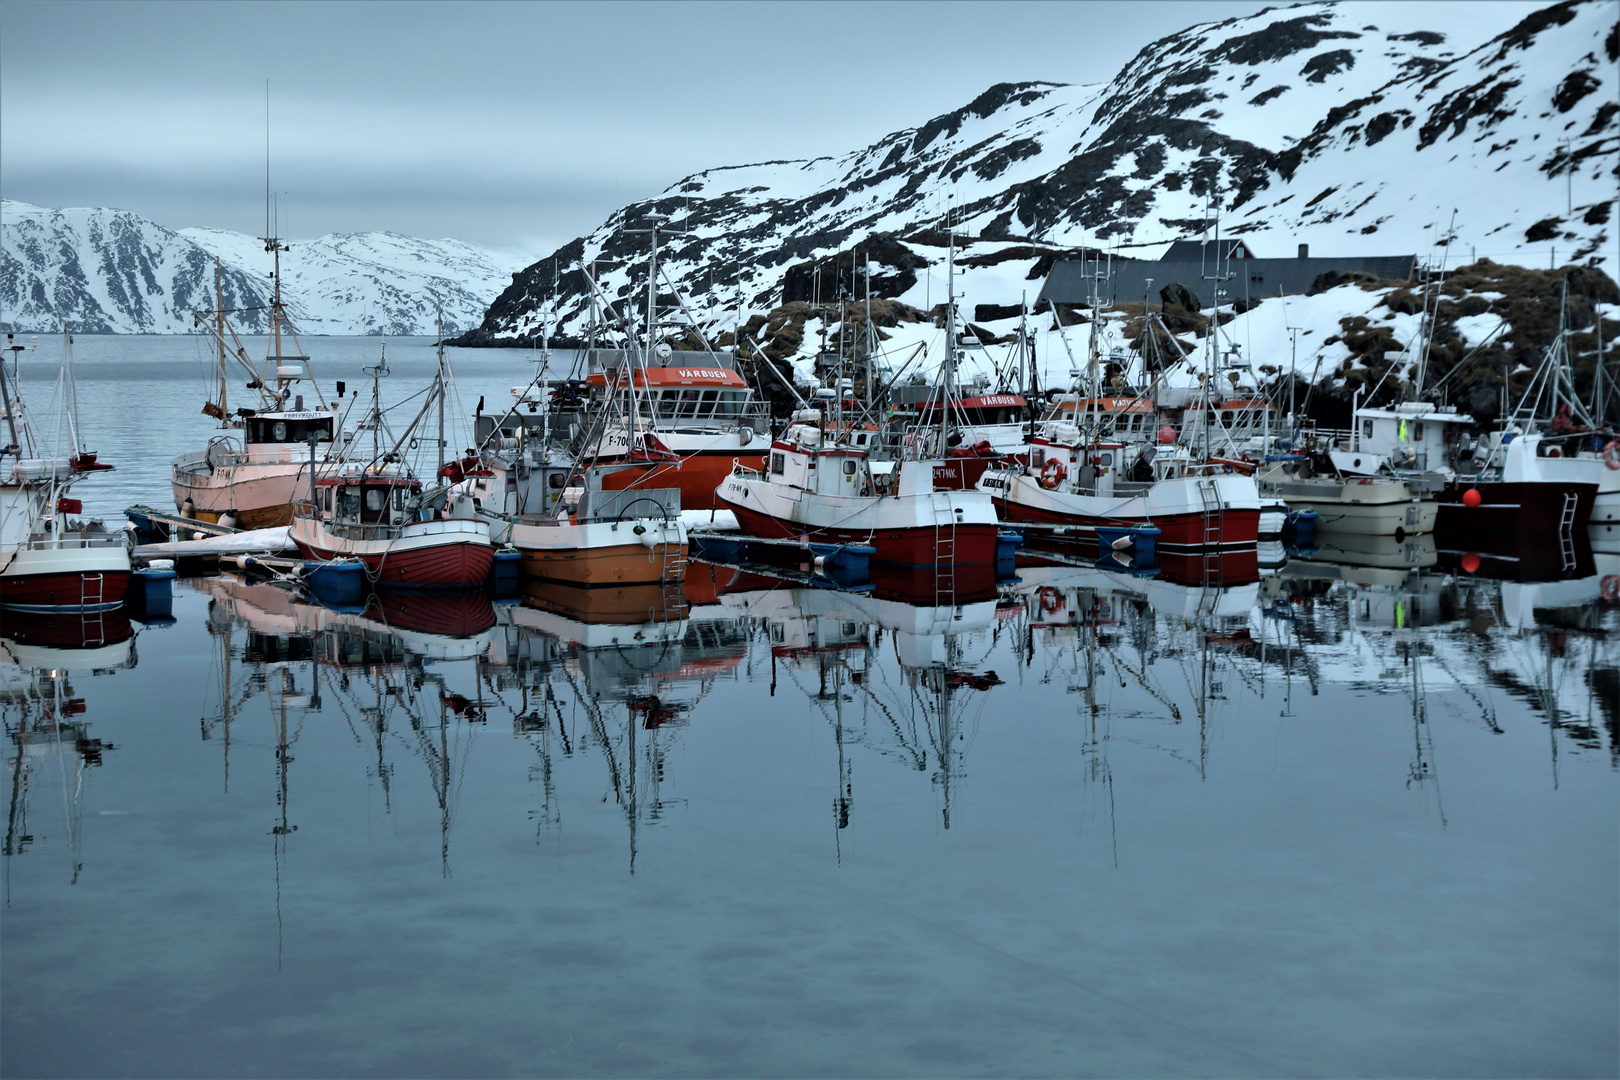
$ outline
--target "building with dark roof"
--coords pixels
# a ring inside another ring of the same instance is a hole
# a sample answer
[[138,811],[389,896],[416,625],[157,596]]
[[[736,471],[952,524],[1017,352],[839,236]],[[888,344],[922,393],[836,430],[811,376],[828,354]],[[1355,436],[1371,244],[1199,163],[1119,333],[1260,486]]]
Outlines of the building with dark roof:
[[[1201,306],[1208,307],[1214,302],[1217,247],[1214,242],[1175,241],[1158,261],[1115,258],[1111,262],[1055,262],[1037,299],[1080,306],[1089,303],[1094,280],[1105,302],[1144,300],[1159,304],[1161,290],[1175,282],[1197,295]],[[1416,255],[1311,257],[1307,245],[1301,244],[1297,258],[1256,258],[1244,239],[1220,240],[1222,302],[1306,293],[1323,273],[1365,273],[1387,280],[1406,281],[1414,279]]]

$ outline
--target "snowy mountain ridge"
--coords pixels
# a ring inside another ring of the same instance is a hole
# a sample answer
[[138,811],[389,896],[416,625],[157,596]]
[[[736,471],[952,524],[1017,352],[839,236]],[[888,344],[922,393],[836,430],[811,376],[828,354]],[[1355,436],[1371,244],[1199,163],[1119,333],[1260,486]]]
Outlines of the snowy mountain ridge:
[[[1303,242],[1322,255],[1435,254],[1449,243],[1453,263],[1475,255],[1518,264],[1591,263],[1614,271],[1610,226],[1620,134],[1613,82],[1620,41],[1610,4],[1576,0],[1545,7],[1510,3],[1469,6],[1467,19],[1428,27],[1434,9],[1348,1],[1302,4],[1190,27],[1143,48],[1106,84],[999,83],[963,107],[839,157],[716,168],[684,178],[654,198],[621,208],[597,229],[527,268],[495,302],[468,344],[523,340],[548,322],[553,335],[577,336],[587,323],[589,288],[580,270],[593,264],[607,297],[629,301],[645,293],[645,219],[668,218],[662,269],[700,322],[716,334],[777,307],[790,266],[872,245],[874,234],[915,235],[953,223],[960,233],[1156,258],[1172,240],[1200,236],[1218,199],[1222,234],[1240,234],[1259,255],[1288,256]],[[891,297],[911,288],[897,279]]]
[[[214,309],[215,257],[219,256],[224,304],[239,331],[261,334],[266,329],[271,265],[261,240],[232,232],[198,228],[171,230],[127,211],[102,208],[48,209],[8,199],[0,204],[0,325],[10,331],[46,332],[64,323],[83,333],[186,333],[192,331],[193,311]],[[292,241],[282,257],[283,299],[296,327],[304,333],[416,335],[435,333],[435,296],[441,298],[447,333],[476,325],[490,300],[508,284],[522,261],[451,240],[426,240],[385,232],[328,235],[309,241]]]

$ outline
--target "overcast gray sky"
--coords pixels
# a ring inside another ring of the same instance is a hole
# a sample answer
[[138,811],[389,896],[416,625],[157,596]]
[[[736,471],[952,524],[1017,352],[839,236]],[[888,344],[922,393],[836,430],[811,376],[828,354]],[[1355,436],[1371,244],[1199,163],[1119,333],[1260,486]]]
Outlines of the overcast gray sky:
[[118,206],[174,228],[200,224],[257,235],[263,227],[266,79],[270,80],[271,177],[286,237],[382,229],[540,255],[599,224],[610,211],[708,166],[841,153],[964,104],[997,81],[1104,82],[1141,46],[1189,24],[1259,10],[1260,2],[892,3],[554,3],[41,3],[7,0],[0,7],[0,194],[45,206]]

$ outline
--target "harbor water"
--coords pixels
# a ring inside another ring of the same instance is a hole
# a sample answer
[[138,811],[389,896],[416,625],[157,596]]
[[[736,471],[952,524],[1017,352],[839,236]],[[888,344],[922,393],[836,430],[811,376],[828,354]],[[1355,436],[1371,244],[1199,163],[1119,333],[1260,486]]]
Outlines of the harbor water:
[[[530,583],[517,599],[397,595],[335,610],[234,573],[181,577],[169,621],[0,614],[0,712],[6,724],[0,1037],[8,1076],[1275,1075],[1613,1075],[1620,1046],[1620,608],[1603,592],[1620,559],[1582,539],[1576,560],[1462,557],[1419,539],[1381,551],[1294,558],[1255,579],[1204,583],[1025,561],[1013,580],[938,596],[937,583],[878,572],[851,592],[696,562],[681,589],[581,591]],[[126,504],[168,505],[168,460],[215,433],[200,409],[215,369],[191,338],[79,338],[78,408],[94,448],[119,471],[75,487],[87,511],[118,525]],[[460,399],[505,404],[536,368],[522,352],[454,353]],[[376,339],[312,339],[320,378],[368,391]],[[389,402],[421,389],[433,369],[429,342],[390,343]],[[55,374],[55,346],[43,338],[23,387],[42,415]]]

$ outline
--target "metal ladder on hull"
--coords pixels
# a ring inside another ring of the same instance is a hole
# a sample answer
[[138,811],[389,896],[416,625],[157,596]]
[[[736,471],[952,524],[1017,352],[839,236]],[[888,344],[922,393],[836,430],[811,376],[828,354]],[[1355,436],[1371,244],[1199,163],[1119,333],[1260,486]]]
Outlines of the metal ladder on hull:
[[81,574],[82,645],[87,646],[100,646],[105,644],[104,613],[101,609],[104,599],[104,575],[98,572]]
[[1578,494],[1572,491],[1565,491],[1558,529],[1561,552],[1562,571],[1568,572],[1576,568],[1577,562],[1573,531],[1579,500]]
[[662,563],[659,581],[665,613],[677,609],[685,601],[684,580],[688,567],[688,559],[686,554],[678,544],[661,543]]
[[955,577],[957,550],[956,520],[950,497],[946,494],[935,493],[931,501],[934,529],[934,606],[954,605],[956,592]]
[[1201,503],[1201,580],[1204,585],[1219,585],[1223,576],[1223,562],[1221,558],[1221,545],[1224,535],[1224,508],[1215,479],[1211,477],[1200,477],[1195,480]]

